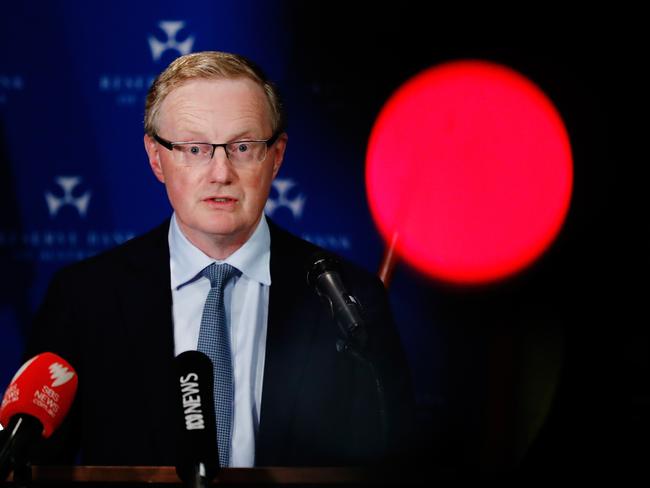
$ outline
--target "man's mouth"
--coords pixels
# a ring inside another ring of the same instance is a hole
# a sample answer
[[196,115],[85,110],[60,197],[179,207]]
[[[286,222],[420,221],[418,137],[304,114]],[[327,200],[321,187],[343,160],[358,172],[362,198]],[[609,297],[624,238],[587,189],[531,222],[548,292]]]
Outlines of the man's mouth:
[[238,199],[230,197],[207,197],[204,201],[212,206],[215,206],[215,208],[231,208],[238,203]]

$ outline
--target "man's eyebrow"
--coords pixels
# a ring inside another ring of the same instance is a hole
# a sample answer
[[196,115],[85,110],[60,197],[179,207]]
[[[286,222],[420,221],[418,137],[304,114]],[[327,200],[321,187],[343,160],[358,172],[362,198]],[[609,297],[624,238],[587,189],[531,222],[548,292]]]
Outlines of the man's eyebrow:
[[205,137],[203,133],[191,129],[183,128],[182,126],[177,129],[178,133],[183,135],[177,138],[177,142],[182,142],[186,141],[191,142],[208,142],[204,141]]
[[217,143],[217,144],[253,140],[263,140],[263,138],[254,136],[252,135],[257,131],[252,129],[247,129],[234,132],[233,135],[220,142],[211,142],[208,137],[204,137],[204,133],[190,129],[185,129],[181,127],[178,128],[178,132],[185,135],[172,142],[194,142]]
[[241,131],[235,132],[235,135],[229,138],[228,140],[232,142],[242,141],[249,140],[258,140],[258,138],[253,136],[254,131],[249,129]]

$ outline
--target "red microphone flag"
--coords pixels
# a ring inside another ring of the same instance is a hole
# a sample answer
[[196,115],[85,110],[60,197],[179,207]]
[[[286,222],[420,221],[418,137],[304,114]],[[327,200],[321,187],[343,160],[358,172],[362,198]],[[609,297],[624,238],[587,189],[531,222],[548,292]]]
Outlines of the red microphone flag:
[[71,407],[77,388],[78,381],[77,374],[69,363],[56,354],[46,352],[37,355],[25,363],[18,371],[12,380],[5,393],[0,408],[0,424],[6,427],[14,416],[20,414],[30,415],[38,419],[43,425],[43,437],[48,438],[60,425]]

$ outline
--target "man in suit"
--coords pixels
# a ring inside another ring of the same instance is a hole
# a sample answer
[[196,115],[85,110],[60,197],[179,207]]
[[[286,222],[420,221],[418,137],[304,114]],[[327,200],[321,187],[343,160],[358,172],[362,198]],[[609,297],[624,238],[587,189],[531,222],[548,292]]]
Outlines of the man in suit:
[[223,288],[234,397],[226,465],[236,467],[364,464],[404,454],[413,400],[405,360],[391,316],[385,291],[378,279],[349,263],[340,262],[341,279],[363,308],[368,338],[362,357],[336,348],[341,333],[334,317],[307,282],[307,270],[322,250],[278,228],[262,214],[272,183],[280,168],[287,143],[282,109],[275,89],[256,66],[241,56],[218,52],[201,52],[179,57],[151,84],[146,103],[144,144],[153,174],[165,185],[174,213],[163,225],[108,252],[57,272],[38,313],[27,349],[27,357],[47,349],[66,358],[78,371],[80,387],[72,410],[59,432],[44,444],[38,459],[49,462],[70,462],[79,452],[82,464],[119,465],[174,465],[176,460],[175,417],[178,400],[173,369],[174,356],[205,344],[205,299],[211,291],[211,280],[204,270],[224,263],[234,272]]

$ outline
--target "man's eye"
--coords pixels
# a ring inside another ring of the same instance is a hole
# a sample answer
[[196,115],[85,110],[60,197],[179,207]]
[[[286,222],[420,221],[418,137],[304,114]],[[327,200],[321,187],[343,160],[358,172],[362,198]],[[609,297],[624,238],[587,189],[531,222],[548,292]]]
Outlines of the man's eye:
[[193,155],[200,155],[201,153],[201,147],[199,146],[190,146],[189,149],[189,153]]
[[237,146],[237,151],[241,153],[248,151],[250,148],[248,143],[238,143]]

